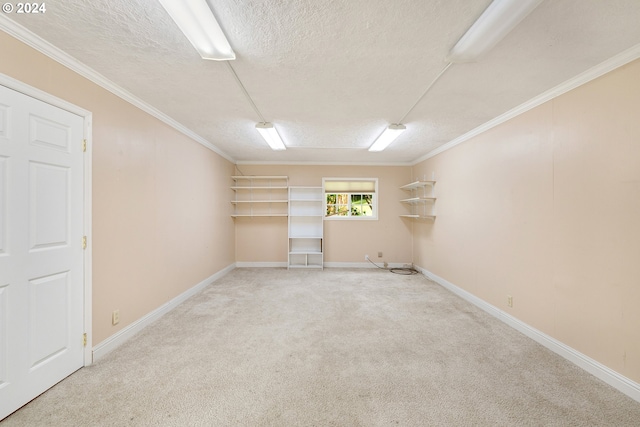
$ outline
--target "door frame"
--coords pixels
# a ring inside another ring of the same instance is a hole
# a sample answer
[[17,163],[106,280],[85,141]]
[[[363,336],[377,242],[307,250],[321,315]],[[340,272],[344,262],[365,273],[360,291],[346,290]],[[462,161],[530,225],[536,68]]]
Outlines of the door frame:
[[84,109],[55,96],[22,82],[4,74],[0,73],[0,85],[79,116],[83,117],[83,137],[86,141],[86,151],[83,157],[84,174],[83,179],[83,233],[87,240],[87,245],[83,257],[83,266],[84,270],[83,285],[84,296],[83,301],[83,310],[84,314],[83,329],[87,339],[84,349],[83,366],[91,365],[93,358],[92,333],[92,144],[92,113]]

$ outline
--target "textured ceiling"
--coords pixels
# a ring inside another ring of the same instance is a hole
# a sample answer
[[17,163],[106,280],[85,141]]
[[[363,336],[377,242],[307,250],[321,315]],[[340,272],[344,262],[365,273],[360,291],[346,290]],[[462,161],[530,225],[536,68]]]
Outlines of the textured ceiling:
[[[452,65],[411,112],[407,113],[443,68],[445,55],[492,1],[488,0],[278,0],[210,0],[210,5],[238,58],[230,63],[266,120],[274,123],[289,149],[277,152],[271,151],[253,127],[260,120],[235,81],[227,63],[202,60],[157,0],[46,0],[46,14],[7,16],[209,141],[237,162],[284,162],[411,163],[428,152],[623,51],[640,43],[640,0],[545,0],[480,62]],[[384,152],[371,153],[366,150],[387,125],[405,117],[406,132]]]

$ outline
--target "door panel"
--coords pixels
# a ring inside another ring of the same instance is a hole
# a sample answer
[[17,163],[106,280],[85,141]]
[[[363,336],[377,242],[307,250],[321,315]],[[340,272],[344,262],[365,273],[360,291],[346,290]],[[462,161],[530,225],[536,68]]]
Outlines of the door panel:
[[84,329],[84,282],[82,238],[83,232],[83,118],[4,87],[0,85],[0,420],[82,366],[85,360],[82,339]]
[[29,302],[28,306],[29,316],[30,358],[30,372],[47,364],[51,359],[60,355],[68,350],[67,345],[69,341],[68,330],[68,320],[66,314],[68,310],[69,276],[68,272],[64,272],[29,281]]
[[30,252],[58,248],[69,244],[68,229],[70,219],[69,210],[69,168],[35,162],[30,162],[30,187],[29,191],[30,229],[29,235],[30,247]]
[[[7,211],[7,188],[8,184],[7,175],[7,158],[0,155],[0,257],[6,254],[6,247],[7,225],[8,216]],[[0,286],[2,286],[1,282]]]
[[[7,347],[8,341],[7,337],[8,309],[8,301],[7,294],[8,284],[0,283],[0,361],[4,362],[8,353]],[[0,363],[0,394],[2,389],[7,386],[8,382],[7,375],[7,363]]]
[[31,114],[30,117],[30,143],[34,146],[40,146],[65,152],[70,152],[71,138],[71,133],[68,127],[60,123]]
[[4,139],[8,138],[9,115],[9,106],[4,104],[0,103],[0,139]]

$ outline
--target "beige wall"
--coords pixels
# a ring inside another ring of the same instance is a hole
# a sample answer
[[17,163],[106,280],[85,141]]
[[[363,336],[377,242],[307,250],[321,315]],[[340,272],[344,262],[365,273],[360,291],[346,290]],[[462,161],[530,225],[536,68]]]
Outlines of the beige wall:
[[[228,161],[128,103],[0,31],[0,72],[93,112],[93,345],[97,344],[203,280],[233,263],[234,232],[229,203],[218,203],[231,197],[228,182],[234,166]],[[111,326],[111,311],[120,309],[120,325]]]
[[[640,382],[640,81],[640,61],[635,61],[414,167],[414,175],[436,173],[437,217],[435,223],[417,223],[414,230],[414,249],[415,263],[633,380]],[[507,295],[513,295],[513,308],[507,307]]]
[[[320,185],[322,177],[379,177],[379,221],[325,221],[325,262],[364,262],[363,255],[383,251],[388,262],[414,262],[635,381],[640,381],[640,261],[640,78],[640,61],[634,62],[414,167],[274,166],[241,165],[244,175],[274,174],[290,176],[290,185]],[[1,72],[93,112],[93,344],[98,343],[233,262],[287,262],[287,218],[230,219],[231,201],[231,163],[96,85],[0,32]],[[406,195],[397,188],[415,178],[435,173],[438,218],[433,222],[401,220],[398,215],[406,208],[397,202]],[[122,323],[111,327],[111,310],[120,309]],[[514,308],[506,307],[507,295],[513,295]]]
[[[324,221],[325,262],[358,263],[365,262],[364,255],[368,254],[374,262],[403,263],[411,263],[411,231],[412,223],[398,217],[406,209],[397,200],[408,197],[398,188],[410,181],[410,167],[345,166],[309,165],[302,166],[282,165],[239,165],[239,170],[245,175],[288,175],[290,186],[322,186],[322,177],[351,177],[378,178],[379,201],[379,220],[345,221]],[[236,218],[236,262],[287,262],[287,218]],[[383,258],[377,258],[377,251],[383,252]]]

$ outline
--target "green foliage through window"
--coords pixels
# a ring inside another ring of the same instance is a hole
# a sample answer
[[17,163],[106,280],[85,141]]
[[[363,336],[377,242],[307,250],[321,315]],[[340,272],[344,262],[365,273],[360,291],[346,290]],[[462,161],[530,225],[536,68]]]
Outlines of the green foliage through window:
[[336,216],[349,217],[356,216],[373,217],[373,194],[326,193],[326,217]]

